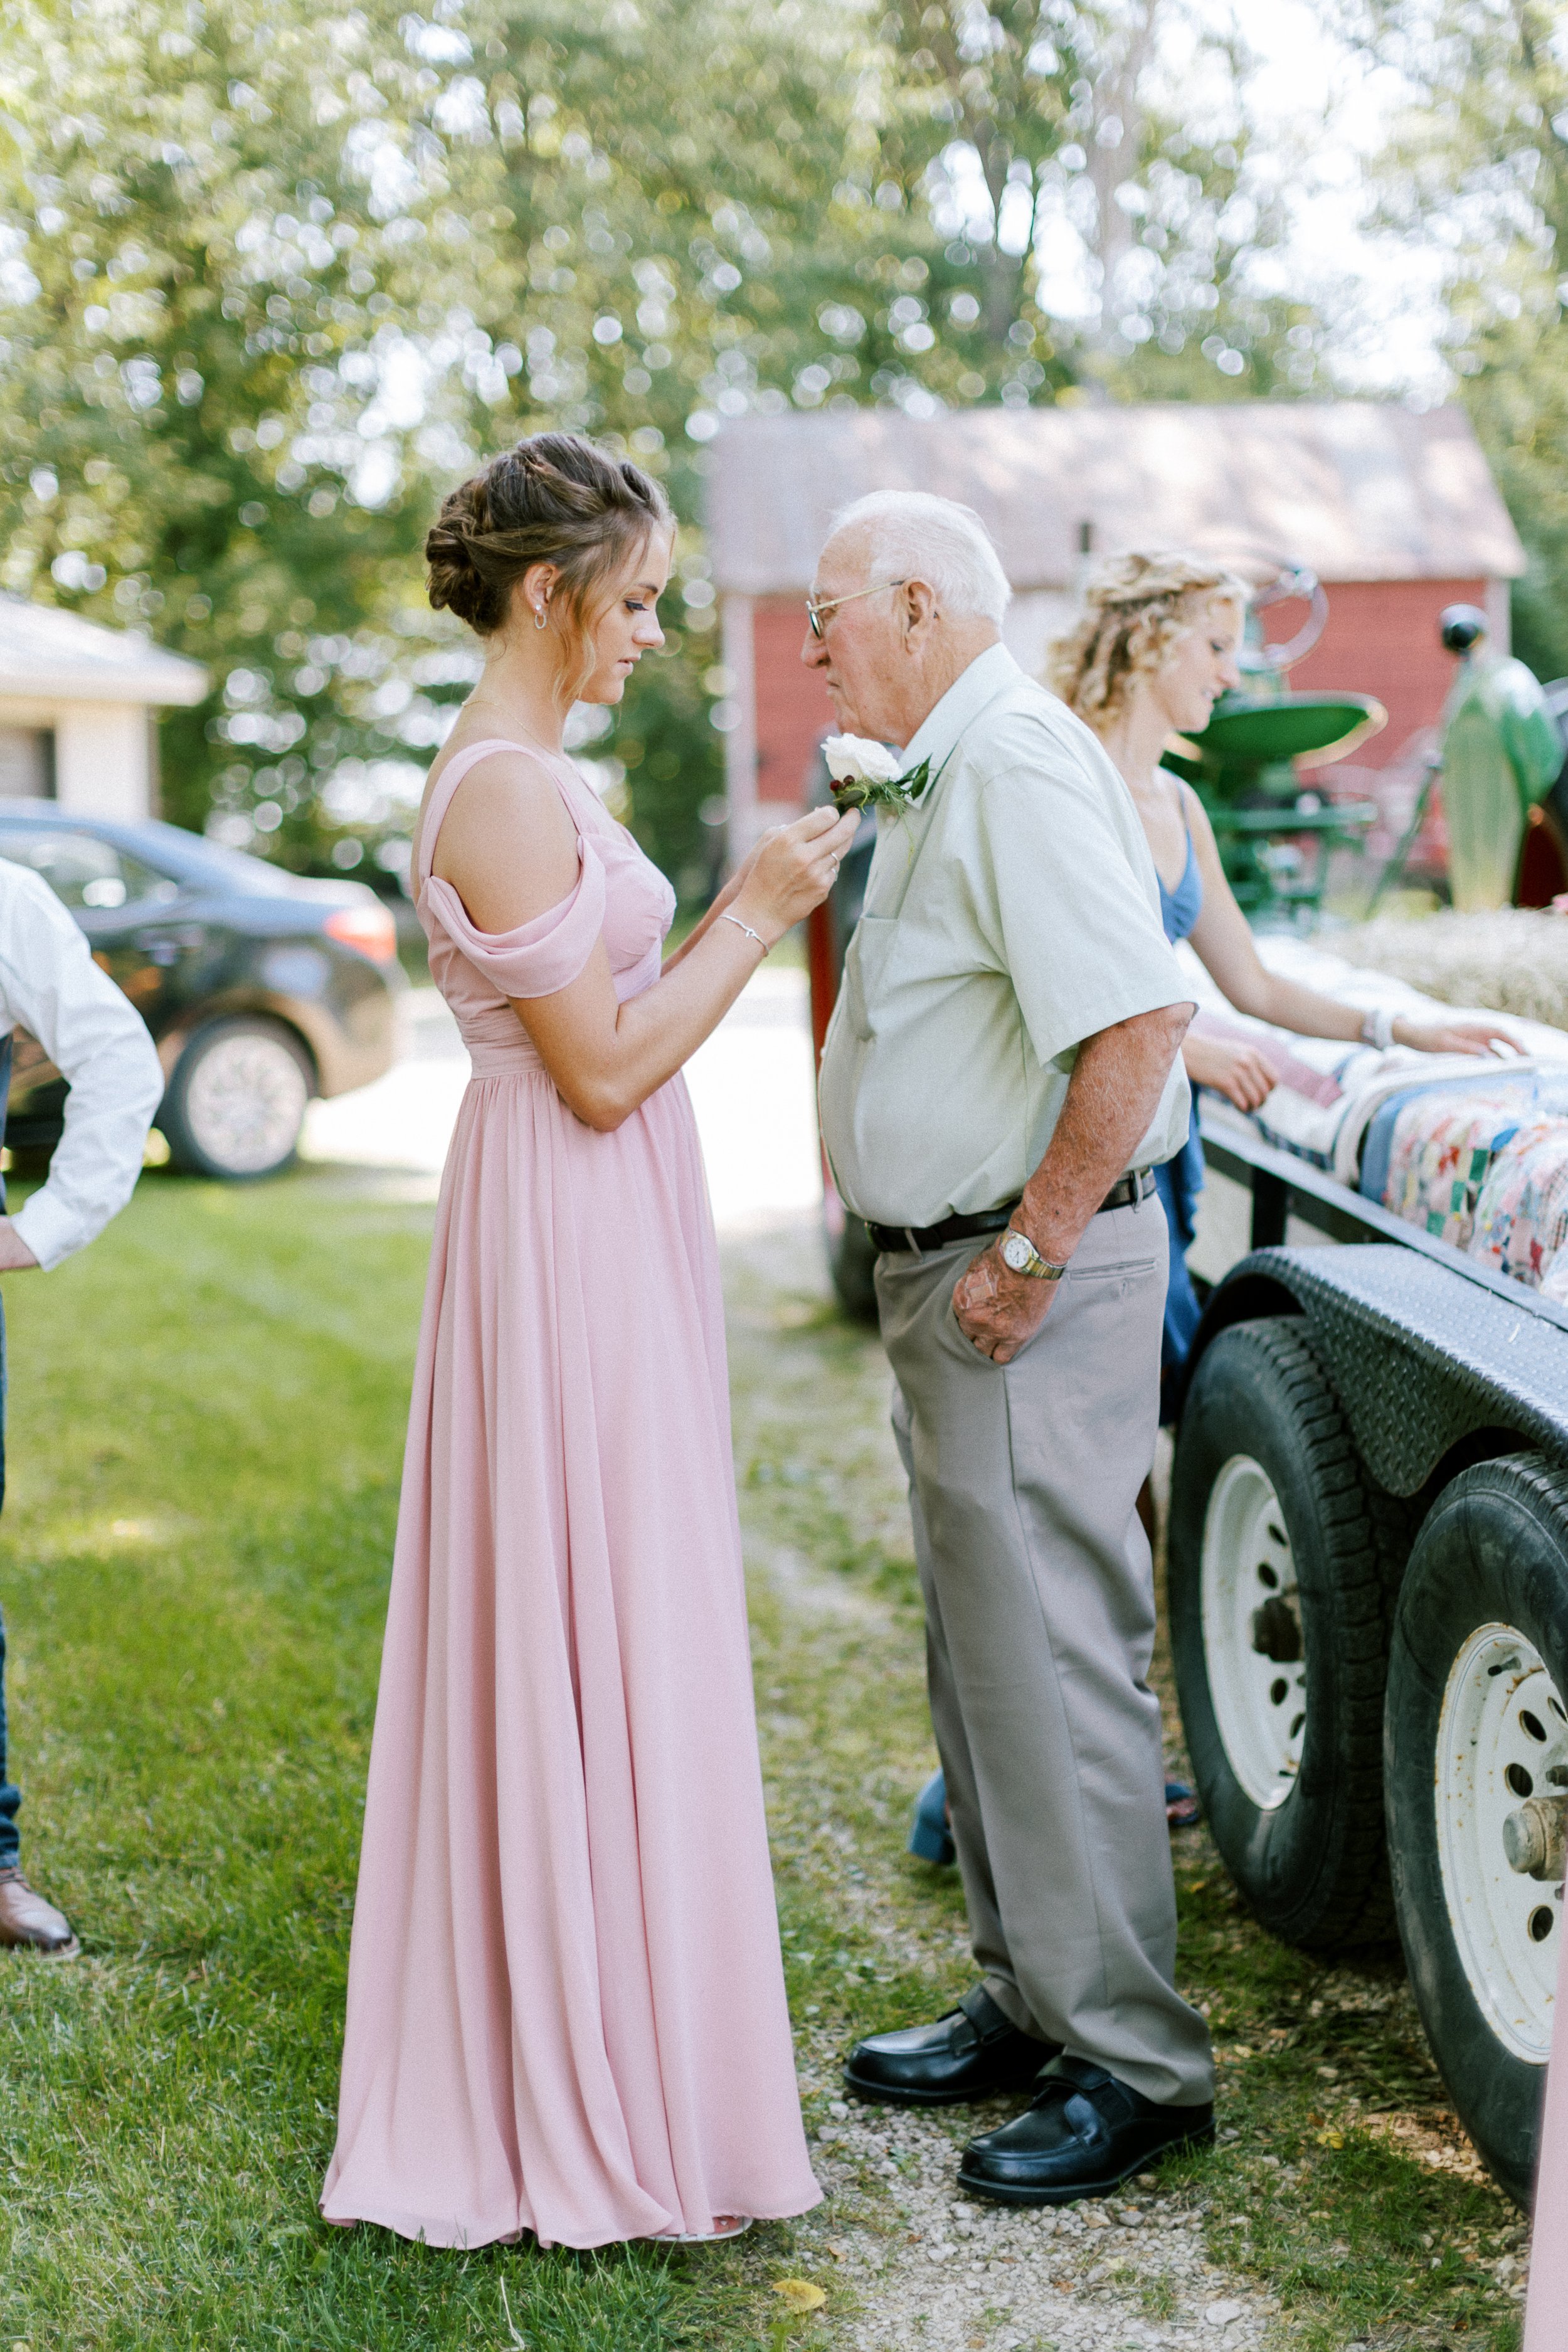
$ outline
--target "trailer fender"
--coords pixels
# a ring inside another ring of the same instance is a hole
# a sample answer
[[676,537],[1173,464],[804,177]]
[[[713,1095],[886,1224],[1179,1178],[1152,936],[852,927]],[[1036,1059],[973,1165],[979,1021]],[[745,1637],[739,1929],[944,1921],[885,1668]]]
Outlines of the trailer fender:
[[1194,1344],[1186,1381],[1217,1334],[1235,1322],[1290,1313],[1305,1315],[1363,1458],[1377,1482],[1394,1496],[1413,1496],[1463,1441],[1482,1432],[1496,1433],[1499,1451],[1528,1443],[1555,1463],[1568,1465],[1568,1329],[1522,1286],[1517,1302],[1449,1267],[1396,1244],[1264,1248],[1241,1260],[1212,1294]]

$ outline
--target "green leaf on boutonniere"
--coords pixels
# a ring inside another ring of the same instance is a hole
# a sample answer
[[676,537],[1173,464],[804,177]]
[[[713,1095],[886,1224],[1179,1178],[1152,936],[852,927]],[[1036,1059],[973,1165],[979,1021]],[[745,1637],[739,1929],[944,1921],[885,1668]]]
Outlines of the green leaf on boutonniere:
[[907,772],[891,780],[858,781],[831,783],[835,805],[847,810],[883,806],[900,815],[917,804],[931,782],[931,765],[929,758]]

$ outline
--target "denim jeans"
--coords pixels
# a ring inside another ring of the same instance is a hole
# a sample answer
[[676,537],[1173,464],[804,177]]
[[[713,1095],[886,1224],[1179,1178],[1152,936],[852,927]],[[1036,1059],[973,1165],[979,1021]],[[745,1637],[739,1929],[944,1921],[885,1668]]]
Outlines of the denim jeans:
[[1154,1168],[1156,1185],[1169,1227],[1169,1271],[1162,1340],[1161,1424],[1173,1425],[1180,1386],[1202,1312],[1186,1263],[1185,1251],[1194,1239],[1194,1219],[1197,1192],[1203,1188],[1202,1150],[1194,1131],[1182,1153]]
[[[4,1621],[0,1615],[0,1870],[16,1864],[19,1857],[19,1838],[16,1822],[21,1801],[19,1789],[8,1779],[6,1759],[6,1720],[5,1693],[5,1637]],[[6,1385],[5,1344],[4,1308],[0,1302],[0,1509],[5,1502],[5,1413]]]

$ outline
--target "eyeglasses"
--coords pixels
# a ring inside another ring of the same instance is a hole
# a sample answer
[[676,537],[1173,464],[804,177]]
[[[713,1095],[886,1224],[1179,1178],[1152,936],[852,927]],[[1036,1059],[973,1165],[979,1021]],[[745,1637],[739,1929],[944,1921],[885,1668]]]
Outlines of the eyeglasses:
[[806,610],[809,629],[814,638],[819,642],[824,640],[822,618],[844,604],[908,584],[907,579],[901,579],[857,591],[837,598],[825,601],[807,596]]

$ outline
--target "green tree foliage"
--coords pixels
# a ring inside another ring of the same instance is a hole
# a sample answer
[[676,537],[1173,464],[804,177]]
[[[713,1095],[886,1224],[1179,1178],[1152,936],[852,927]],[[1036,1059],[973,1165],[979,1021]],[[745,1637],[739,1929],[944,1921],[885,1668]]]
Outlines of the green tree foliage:
[[10,249],[0,373],[0,509],[5,585],[121,625],[140,623],[211,665],[219,691],[210,706],[166,722],[164,792],[170,814],[199,825],[212,803],[250,808],[302,855],[321,846],[314,787],[343,760],[382,759],[422,740],[409,700],[388,727],[405,684],[395,579],[411,570],[423,520],[423,487],[400,478],[387,326],[421,290],[395,214],[377,200],[382,127],[392,102],[416,97],[416,71],[365,16],[168,5],[58,7],[6,0],[0,170]]
[[1568,339],[1564,327],[1568,259],[1568,43],[1563,10],[1547,0],[1369,0],[1350,11],[1350,28],[1373,58],[1398,69],[1412,95],[1375,173],[1385,220],[1409,236],[1448,252],[1447,354],[1526,549],[1530,568],[1512,595],[1516,649],[1543,677],[1568,675]]
[[[1314,341],[1308,310],[1258,280],[1254,263],[1282,234],[1279,201],[1249,170],[1247,126],[1238,100],[1248,55],[1176,0],[1103,0],[1097,6],[1005,0],[984,9],[900,0],[879,20],[880,142],[877,201],[893,198],[947,234],[930,311],[944,331],[928,378],[951,402],[996,396],[1015,406],[1078,388],[1123,397],[1219,397],[1310,388]],[[1075,277],[1081,302],[1062,317],[1050,307]]]
[[[857,7],[834,0],[426,0],[432,13],[221,0],[0,0],[0,514],[7,588],[155,635],[211,666],[212,701],[165,722],[165,808],[299,863],[340,862],[406,826],[423,767],[477,667],[472,641],[422,603],[418,548],[437,497],[489,450],[549,423],[591,432],[664,476],[683,523],[667,648],[590,750],[625,769],[635,826],[688,893],[710,871],[726,690],[700,521],[705,444],[734,416],[887,401],[922,414],[985,398],[1020,404],[1096,390],[1210,396],[1310,383],[1311,330],[1247,270],[1275,224],[1253,185],[1233,95],[1237,59],[1178,13],[1187,0],[1011,0]],[[1044,307],[1041,271],[1058,247],[1075,256],[1091,302],[1075,322]],[[1203,121],[1173,124],[1174,37],[1220,93]]]

